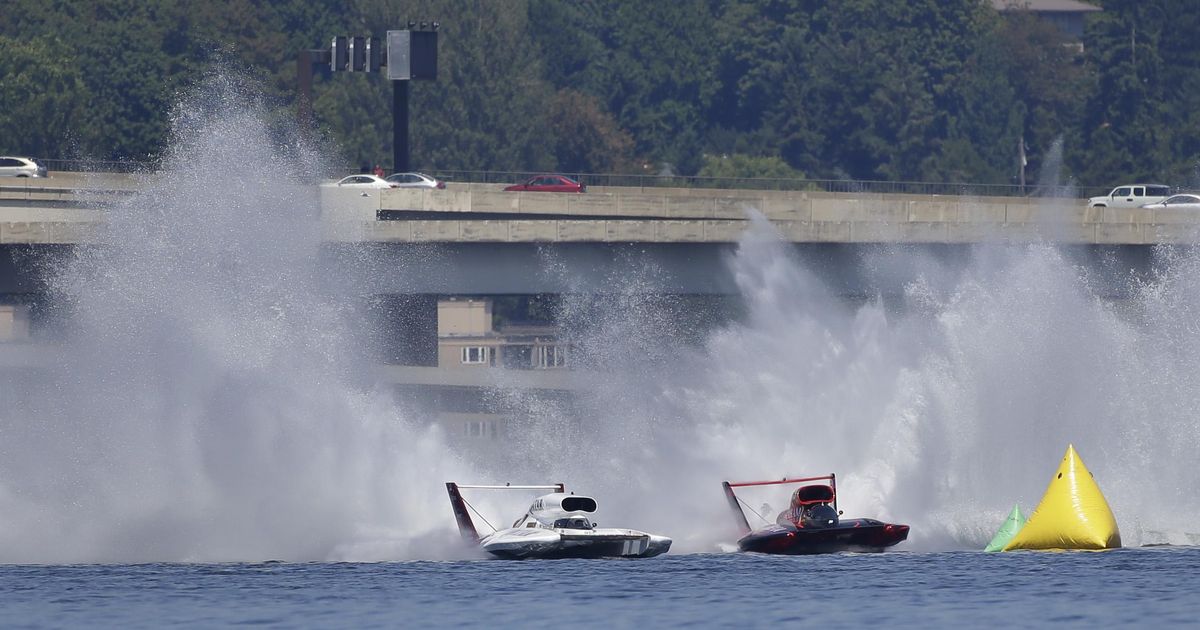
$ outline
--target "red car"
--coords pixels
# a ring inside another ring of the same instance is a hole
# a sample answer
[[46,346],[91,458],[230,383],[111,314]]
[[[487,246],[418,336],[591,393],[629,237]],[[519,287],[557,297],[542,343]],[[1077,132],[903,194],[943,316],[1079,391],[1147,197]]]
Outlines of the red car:
[[522,183],[506,187],[504,191],[559,192],[583,193],[586,189],[585,185],[568,177],[560,175],[538,175]]

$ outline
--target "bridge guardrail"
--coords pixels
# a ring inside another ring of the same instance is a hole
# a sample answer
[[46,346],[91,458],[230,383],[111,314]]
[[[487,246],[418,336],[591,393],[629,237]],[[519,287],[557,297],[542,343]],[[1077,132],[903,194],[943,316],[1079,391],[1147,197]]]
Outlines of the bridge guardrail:
[[[1112,186],[1029,185],[950,182],[746,177],[710,177],[632,173],[592,173],[572,171],[478,170],[423,168],[417,170],[450,182],[468,182],[486,184],[514,184],[541,173],[554,172],[572,177],[590,186],[649,188],[707,188],[730,189],[813,191],[853,193],[944,195],[983,197],[1020,197],[1081,198],[1107,193]],[[159,165],[152,161],[134,161],[76,160],[37,158],[49,171],[133,173],[154,171]],[[335,165],[321,169],[324,176],[335,178],[360,172],[359,168]]]
[[84,173],[91,172],[114,173],[127,173],[144,172],[155,168],[157,163],[127,160],[88,160],[44,158],[33,158],[51,172],[73,172]]
[[[974,183],[793,178],[720,177],[551,171],[571,177],[589,186],[640,188],[698,188],[828,192],[835,193],[942,195],[977,197],[1027,197],[1075,199],[1107,193],[1112,187],[1096,186],[1083,187],[1072,185],[1030,185]],[[449,182],[459,181],[485,184],[518,183],[545,171],[486,171],[429,169],[424,172]]]
[[136,191],[128,189],[110,188],[75,188],[32,186],[10,186],[0,185],[0,193],[40,194],[69,195],[99,195],[128,196],[133,195]]

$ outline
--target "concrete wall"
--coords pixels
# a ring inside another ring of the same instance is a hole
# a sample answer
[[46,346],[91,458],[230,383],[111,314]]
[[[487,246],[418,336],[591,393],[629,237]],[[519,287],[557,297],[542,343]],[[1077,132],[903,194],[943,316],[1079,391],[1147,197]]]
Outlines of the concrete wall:
[[482,336],[492,331],[492,300],[484,298],[480,299],[472,298],[447,298],[438,301],[438,337],[471,336]]
[[[499,340],[486,338],[492,331],[492,300],[485,298],[470,298],[452,297],[438,300],[438,366],[444,368],[486,368],[494,365],[497,356]],[[480,355],[471,361],[464,360],[464,352],[467,349]]]
[[142,187],[146,181],[153,181],[156,175],[139,175],[124,173],[95,173],[51,171],[47,178],[0,178],[0,186],[10,189],[21,188],[31,191],[42,189],[59,189],[73,195],[86,191],[133,191]]
[[24,305],[0,305],[0,342],[19,341],[29,340],[30,335],[30,329],[29,308]]
[[[755,212],[770,219],[783,237],[794,242],[891,243],[1054,242],[1089,244],[1131,244],[1190,243],[1200,239],[1200,214],[1174,210],[1087,208],[1083,200],[890,194],[682,189],[593,189],[584,194],[515,193],[469,188],[448,191],[426,190],[387,190],[378,195],[378,216],[403,215],[410,220],[376,221],[370,209],[362,205],[350,224],[328,225],[329,240],[400,242],[737,242]],[[329,199],[327,208],[339,208],[337,199]],[[350,218],[344,210],[334,210],[339,217]]]
[[[855,193],[692,189],[595,188],[584,194],[503,192],[493,185],[456,184],[445,190],[408,189],[356,190],[324,186],[319,189],[326,237],[331,242],[424,243],[734,243],[742,236],[755,212],[769,219],[783,238],[797,243],[956,243],[1041,241],[1083,244],[1182,244],[1200,241],[1200,214],[1168,209],[1088,209],[1082,200]],[[38,244],[94,242],[106,202],[128,193],[86,188],[52,188],[49,180],[22,180],[22,186],[0,186],[0,244]]]

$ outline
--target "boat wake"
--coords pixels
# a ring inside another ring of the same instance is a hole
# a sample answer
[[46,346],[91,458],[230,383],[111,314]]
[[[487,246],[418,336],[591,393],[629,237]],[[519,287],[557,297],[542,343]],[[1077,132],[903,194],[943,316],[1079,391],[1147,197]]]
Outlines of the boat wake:
[[[1200,506],[1195,450],[1200,441],[1200,258],[1193,250],[1158,250],[1150,277],[1127,279],[1118,297],[1099,287],[1098,272],[1053,245],[981,245],[955,261],[904,248],[868,250],[855,262],[869,279],[905,278],[902,295],[845,296],[825,283],[828,270],[799,259],[760,217],[727,262],[738,284],[737,317],[709,329],[676,316],[689,308],[684,298],[652,295],[646,277],[611,278],[606,294],[567,297],[561,322],[589,363],[587,393],[574,406],[528,394],[515,401],[523,413],[502,465],[471,461],[435,425],[368,386],[369,342],[358,332],[358,298],[321,283],[316,197],[309,188],[289,184],[318,169],[313,152],[268,128],[266,114],[238,81],[220,76],[176,112],[177,138],[158,175],[145,174],[144,191],[110,211],[108,237],[121,246],[81,249],[51,275],[51,316],[62,348],[34,378],[0,377],[0,562],[83,562],[465,558],[446,504],[444,481],[465,478],[517,483],[549,478],[606,498],[597,520],[670,535],[676,551],[716,551],[738,539],[719,486],[722,479],[837,473],[843,511],[913,525],[906,549],[981,548],[1015,502],[1030,507],[1047,485],[1051,464],[1069,442],[1085,454],[1129,544],[1192,543]],[[481,513],[507,514],[511,505],[480,501]],[[785,506],[787,497],[754,496],[747,503]]]
[[[981,548],[1015,502],[1032,507],[1045,488],[1061,450],[1072,441],[1085,454],[1116,515],[1127,545],[1184,540],[1200,512],[1200,502],[1186,490],[1199,481],[1191,452],[1200,440],[1200,338],[1193,324],[1200,302],[1200,259],[1193,250],[1157,250],[1152,274],[1146,278],[1127,277],[1119,295],[1101,287],[1100,271],[1082,266],[1064,250],[1046,244],[977,246],[964,261],[944,262],[918,252],[882,248],[863,257],[863,269],[910,276],[903,295],[857,299],[836,295],[760,218],[730,261],[746,312],[739,320],[701,335],[699,344],[677,343],[657,299],[617,285],[598,321],[588,322],[584,342],[606,368],[607,378],[590,382],[596,393],[571,439],[530,449],[535,453],[567,453],[532,464],[543,474],[567,474],[594,492],[622,496],[634,526],[672,532],[677,550],[708,551],[737,537],[719,496],[721,476],[754,477],[837,473],[845,512],[912,524],[910,550]],[[542,431],[568,419],[556,416],[543,420]],[[762,497],[774,505],[785,505],[786,497]]]

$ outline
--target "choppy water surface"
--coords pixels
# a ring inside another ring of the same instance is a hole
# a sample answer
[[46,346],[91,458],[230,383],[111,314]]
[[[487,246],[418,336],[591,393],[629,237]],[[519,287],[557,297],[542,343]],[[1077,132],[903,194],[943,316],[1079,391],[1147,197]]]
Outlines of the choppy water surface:
[[891,628],[1030,626],[1048,625],[1086,627],[1194,625],[1200,609],[1200,549],[1175,547],[1091,553],[896,553],[788,558],[745,554],[672,555],[641,561],[611,560],[418,562],[362,564],[313,564],[0,566],[0,617],[8,627],[91,625],[112,627],[205,626],[241,624],[333,627],[472,626],[505,627],[552,623],[583,627],[675,626],[762,626],[783,623],[815,627],[847,627],[867,623],[885,623]]

